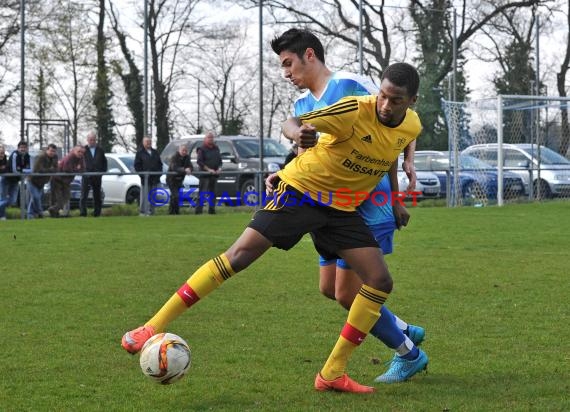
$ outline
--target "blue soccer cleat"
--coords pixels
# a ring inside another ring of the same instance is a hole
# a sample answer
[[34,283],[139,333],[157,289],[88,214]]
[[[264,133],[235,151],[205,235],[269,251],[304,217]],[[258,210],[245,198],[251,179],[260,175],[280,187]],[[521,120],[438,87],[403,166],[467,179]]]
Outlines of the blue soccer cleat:
[[409,324],[408,327],[407,331],[407,335],[414,344],[416,346],[418,346],[424,341],[425,337],[425,329],[419,326],[417,326]]
[[395,355],[388,370],[383,374],[377,377],[373,382],[380,383],[397,383],[407,380],[422,370],[427,369],[428,359],[427,355],[419,348],[419,356],[414,360],[407,360],[397,355]]

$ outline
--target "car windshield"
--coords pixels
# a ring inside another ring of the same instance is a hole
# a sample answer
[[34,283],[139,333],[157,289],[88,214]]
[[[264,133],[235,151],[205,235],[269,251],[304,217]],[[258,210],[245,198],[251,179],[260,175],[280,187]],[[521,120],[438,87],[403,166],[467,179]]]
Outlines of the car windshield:
[[[460,168],[466,170],[494,169],[491,165],[472,156],[466,155],[459,155]],[[434,158],[433,163],[433,170],[449,169],[449,154],[446,152],[445,156],[441,156]],[[451,159],[453,164],[453,159]]]
[[460,155],[459,160],[460,158],[460,165],[461,169],[492,169],[493,167],[487,163],[483,161],[472,156],[466,155]]
[[[550,149],[546,147],[542,146],[540,149],[540,162],[547,165],[560,164],[570,165],[570,161],[561,155]],[[538,146],[532,146],[532,147],[522,149],[534,158],[538,156]]]
[[[235,140],[234,143],[237,151],[240,157],[245,158],[254,158],[259,157],[259,141],[252,139],[250,140]],[[283,145],[273,140],[265,139],[264,142],[264,156],[269,157],[285,157],[288,153],[288,149]]]
[[120,156],[119,159],[126,165],[130,172],[135,172],[134,163],[134,157],[132,156]]

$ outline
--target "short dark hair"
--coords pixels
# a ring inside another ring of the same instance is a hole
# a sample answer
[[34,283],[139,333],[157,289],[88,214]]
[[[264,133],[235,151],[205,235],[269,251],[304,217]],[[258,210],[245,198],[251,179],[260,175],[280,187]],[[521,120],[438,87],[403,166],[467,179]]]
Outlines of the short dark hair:
[[419,75],[415,67],[407,63],[395,63],[388,66],[383,72],[381,80],[387,79],[388,80],[395,85],[399,87],[405,87],[410,97],[416,96],[418,92],[420,79],[419,80]]
[[56,150],[57,150],[57,146],[55,144],[51,143],[50,144],[49,143],[47,147],[48,149],[50,148]]
[[28,144],[27,141],[23,140],[22,140],[18,142],[17,147],[24,146],[26,146],[27,148]]
[[320,40],[310,31],[292,28],[286,31],[279,36],[274,38],[271,42],[271,46],[274,52],[278,55],[283,51],[287,51],[295,53],[301,59],[308,48],[313,49],[317,58],[323,63],[325,63],[324,48]]

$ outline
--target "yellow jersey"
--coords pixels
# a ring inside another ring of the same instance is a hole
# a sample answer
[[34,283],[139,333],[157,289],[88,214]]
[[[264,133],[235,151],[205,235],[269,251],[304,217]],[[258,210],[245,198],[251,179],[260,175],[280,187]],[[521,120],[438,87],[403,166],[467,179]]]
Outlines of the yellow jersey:
[[376,108],[377,96],[350,96],[342,99],[330,106],[298,116],[303,124],[312,124],[320,134],[317,144],[298,156],[283,169],[278,174],[283,181],[320,204],[325,204],[338,210],[353,211],[365,198],[365,194],[370,193],[398,157],[401,151],[421,133],[421,123],[416,112],[409,108],[401,124],[394,128],[383,125],[377,117]]

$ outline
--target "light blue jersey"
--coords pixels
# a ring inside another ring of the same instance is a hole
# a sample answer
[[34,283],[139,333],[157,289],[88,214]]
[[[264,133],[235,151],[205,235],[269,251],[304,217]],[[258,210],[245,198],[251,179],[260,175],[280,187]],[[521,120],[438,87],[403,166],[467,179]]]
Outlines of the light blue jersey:
[[[342,98],[348,96],[370,95],[378,93],[379,89],[372,81],[362,76],[347,72],[340,71],[332,74],[321,96],[317,98],[308,90],[302,93],[294,102],[294,116],[299,116],[308,112],[328,106],[335,103]],[[376,205],[366,199],[357,209],[364,219],[368,226],[373,225],[388,224],[393,230],[396,228],[390,198],[390,183],[388,175],[385,175],[376,187],[375,191],[381,191],[387,194],[388,200],[385,205],[381,206]]]
[[391,188],[389,176],[385,175],[377,185],[373,192],[381,192],[385,194],[384,196],[380,195],[375,196],[376,204],[369,200],[364,201],[357,209],[365,221],[368,226],[377,225],[385,225],[392,228],[394,230],[396,229],[395,220],[393,213],[391,195]]
[[347,96],[357,96],[377,94],[379,89],[372,81],[361,76],[346,72],[340,71],[332,74],[321,96],[317,98],[308,90],[302,93],[294,102],[294,116],[299,116],[308,112],[328,106]]

